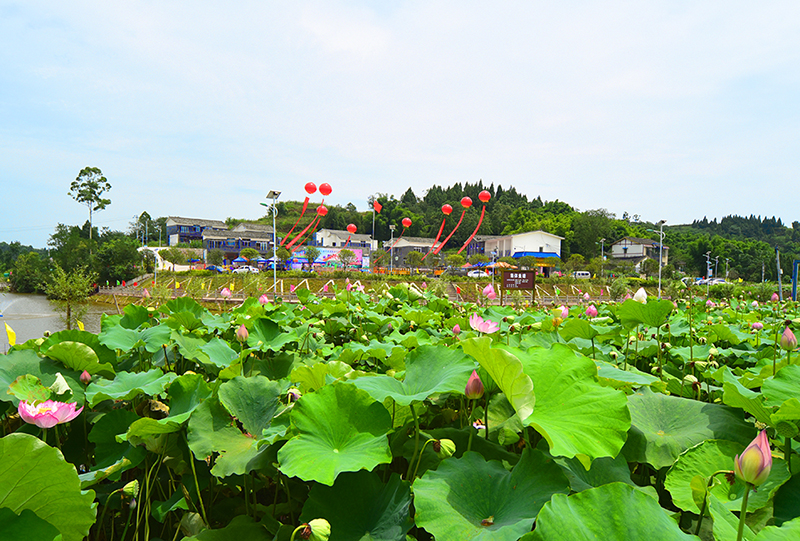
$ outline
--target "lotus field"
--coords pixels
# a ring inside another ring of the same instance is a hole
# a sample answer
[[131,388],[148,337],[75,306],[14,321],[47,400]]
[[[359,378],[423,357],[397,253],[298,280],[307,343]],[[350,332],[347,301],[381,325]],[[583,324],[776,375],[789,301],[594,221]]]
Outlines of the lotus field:
[[251,298],[227,312],[214,313],[185,296],[157,306],[128,305],[122,315],[105,316],[99,335],[72,329],[14,346],[0,361],[0,538],[39,540],[413,540],[694,540],[800,540],[800,359],[792,330],[798,323],[795,303],[739,301],[716,305],[686,291],[683,299],[659,300],[638,295],[621,303],[523,309],[452,302],[414,285],[400,284],[381,292],[337,289],[332,299],[298,288],[296,304]]

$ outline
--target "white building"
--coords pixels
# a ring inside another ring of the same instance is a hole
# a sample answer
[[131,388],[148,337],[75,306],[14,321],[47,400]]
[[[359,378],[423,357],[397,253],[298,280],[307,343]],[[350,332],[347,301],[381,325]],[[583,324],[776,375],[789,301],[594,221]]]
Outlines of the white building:
[[332,247],[344,247],[346,243],[348,248],[357,248],[372,249],[373,244],[371,236],[366,234],[352,234],[347,231],[327,229],[321,229],[314,234],[315,246]]
[[539,258],[555,257],[560,259],[561,249],[561,242],[565,238],[539,230],[522,233],[493,237],[489,237],[484,240],[484,253],[491,257],[496,251],[496,257],[512,257],[517,258],[525,256],[533,256]]
[[[611,257],[618,260],[633,262],[637,267],[645,259],[659,260],[659,242],[655,240],[632,237],[625,237],[613,243],[610,247]],[[663,248],[661,266],[667,265],[669,247],[664,244]]]

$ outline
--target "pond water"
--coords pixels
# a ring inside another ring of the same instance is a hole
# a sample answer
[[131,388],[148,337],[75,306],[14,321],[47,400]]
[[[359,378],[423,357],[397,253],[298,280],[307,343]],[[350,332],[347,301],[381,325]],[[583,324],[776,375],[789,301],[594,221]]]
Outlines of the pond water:
[[[0,292],[0,349],[1,354],[7,352],[9,345],[8,339],[3,323],[7,323],[15,331],[17,344],[21,344],[30,339],[41,338],[45,332],[57,332],[66,328],[58,313],[54,309],[49,301],[42,295]],[[99,333],[102,313],[116,313],[116,308],[105,305],[90,304],[88,313],[81,320],[84,324],[86,330],[95,333]]]

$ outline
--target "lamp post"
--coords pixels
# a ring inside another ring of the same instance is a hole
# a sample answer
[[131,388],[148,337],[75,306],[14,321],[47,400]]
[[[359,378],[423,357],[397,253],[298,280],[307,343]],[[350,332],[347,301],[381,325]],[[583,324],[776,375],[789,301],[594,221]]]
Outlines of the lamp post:
[[393,250],[394,246],[393,239],[393,235],[396,228],[396,226],[394,225],[389,225],[389,228],[391,232],[390,247],[390,274],[394,273],[393,272]]
[[706,276],[707,292],[707,297],[708,299],[710,288],[710,276],[711,272],[710,259],[710,251],[709,251],[705,253],[706,260],[706,264],[707,272]]
[[272,205],[273,225],[273,299],[274,303],[277,293],[276,285],[277,281],[277,241],[276,233],[277,199],[281,193],[280,191],[271,190],[266,196],[267,199],[272,199],[273,201]]
[[601,240],[600,238],[601,250],[601,280],[604,276],[604,243],[606,239],[602,238]]
[[729,264],[730,258],[725,258],[726,267],[725,268],[725,278],[726,282],[728,281],[729,271]]
[[659,259],[658,264],[659,268],[658,281],[658,299],[661,300],[661,280],[663,261],[663,242],[664,236],[663,227],[667,220],[661,220],[655,225],[659,225],[659,230],[649,229],[646,231],[657,233],[659,234]]

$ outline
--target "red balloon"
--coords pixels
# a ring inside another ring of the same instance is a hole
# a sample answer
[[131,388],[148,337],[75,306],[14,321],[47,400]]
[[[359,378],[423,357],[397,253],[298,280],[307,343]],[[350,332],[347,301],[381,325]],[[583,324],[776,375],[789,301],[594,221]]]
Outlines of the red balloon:
[[351,223],[351,224],[348,225],[346,229],[351,234],[355,234],[357,230],[357,226]]
[[319,190],[322,195],[325,196],[329,196],[332,191],[331,187],[328,183],[324,183],[319,186]]
[[466,196],[461,199],[461,203],[463,207],[467,208],[471,207],[472,203],[472,199]]
[[446,215],[450,215],[452,212],[452,206],[448,204],[444,204],[442,207],[442,212]]
[[305,191],[310,195],[315,193],[317,189],[316,185],[312,182],[308,182],[305,186]]
[[407,228],[411,226],[412,225],[412,221],[411,219],[406,217],[407,218],[403,218],[402,222],[403,226]]
[[321,205],[317,208],[316,213],[323,217],[327,215],[328,211],[328,210],[325,206]]
[[488,202],[491,198],[491,194],[488,191],[484,190],[480,192],[478,198],[479,196],[480,201],[484,203]]

